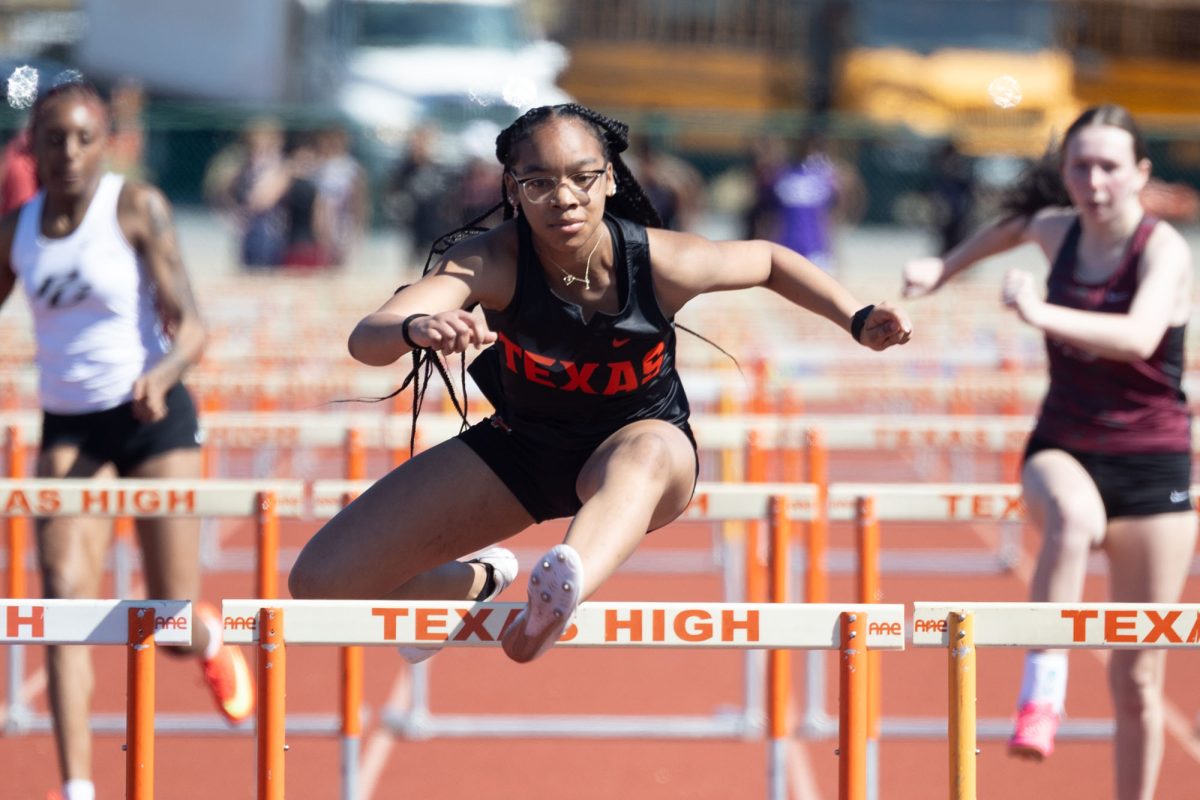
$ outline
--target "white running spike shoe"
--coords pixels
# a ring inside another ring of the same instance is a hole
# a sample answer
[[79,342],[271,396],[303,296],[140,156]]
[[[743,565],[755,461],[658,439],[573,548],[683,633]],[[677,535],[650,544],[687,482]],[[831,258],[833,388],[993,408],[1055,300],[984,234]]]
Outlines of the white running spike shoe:
[[583,593],[583,566],[579,554],[571,545],[561,544],[552,548],[537,562],[529,579],[527,606],[504,632],[502,639],[503,649],[512,660],[522,663],[531,661],[543,653],[559,639],[573,619]]
[[[463,558],[463,563],[479,563],[490,568],[494,587],[493,591],[486,595],[476,598],[477,602],[489,601],[500,595],[505,589],[515,581],[518,573],[518,561],[514,553],[505,548],[494,546]],[[401,656],[411,664],[423,662],[442,650],[443,643],[426,645],[403,645],[398,647]]]

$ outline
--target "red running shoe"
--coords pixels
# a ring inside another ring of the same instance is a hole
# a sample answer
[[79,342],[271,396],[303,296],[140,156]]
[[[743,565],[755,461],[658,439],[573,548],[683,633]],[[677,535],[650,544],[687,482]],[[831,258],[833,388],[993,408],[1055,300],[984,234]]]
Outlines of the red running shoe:
[[1030,703],[1023,704],[1018,713],[1014,732],[1009,741],[1009,753],[1013,756],[1041,761],[1052,754],[1054,747],[1054,740],[1060,720],[1060,714],[1048,703]]
[[[230,723],[237,724],[249,718],[255,711],[255,688],[252,674],[241,650],[237,646],[222,644],[214,657],[202,663],[204,678],[212,693],[220,712]],[[220,630],[219,616],[211,605],[204,603],[195,603],[196,616],[208,622],[217,621],[217,629]]]

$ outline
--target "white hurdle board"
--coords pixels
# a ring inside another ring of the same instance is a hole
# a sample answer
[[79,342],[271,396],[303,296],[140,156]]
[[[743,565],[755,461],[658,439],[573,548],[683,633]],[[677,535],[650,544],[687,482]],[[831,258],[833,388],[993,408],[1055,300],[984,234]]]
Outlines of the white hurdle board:
[[[584,647],[612,646],[654,648],[764,648],[835,649],[839,647],[841,612],[868,614],[867,648],[886,650],[904,650],[904,607],[900,604],[859,605],[644,602],[584,602],[557,646]],[[286,645],[389,645],[442,644],[460,647],[498,646],[502,630],[513,621],[526,604],[413,601],[306,600],[272,601],[257,599],[228,599],[223,602],[224,640],[228,643],[256,643],[259,610],[278,607],[283,613],[283,639]]]
[[912,642],[915,647],[949,646],[948,619],[952,613],[970,613],[974,618],[973,635],[976,646],[1036,648],[1200,648],[1200,604],[1098,603],[976,603],[916,602],[914,606]]
[[0,644],[79,644],[114,645],[128,643],[128,609],[138,609],[154,615],[155,643],[166,645],[187,645],[191,643],[192,606],[190,601],[129,600],[0,599]]
[[280,516],[295,517],[303,514],[305,501],[305,483],[299,480],[119,479],[97,480],[31,479],[0,479],[0,517],[15,516],[45,517],[71,515],[150,517],[178,516],[197,517],[250,516],[259,510],[259,493],[269,491],[275,494],[276,511]]
[[839,483],[829,485],[829,515],[832,520],[849,520],[855,517],[855,502],[858,497],[873,497],[876,518],[882,521],[1021,521],[1024,517],[1020,485],[1013,483],[910,483],[897,484],[877,483]]
[[[770,483],[737,484],[714,482],[699,482],[691,502],[679,518],[683,520],[703,520],[707,521],[767,519],[770,507],[770,498],[774,496],[787,497],[787,514],[791,520],[812,520],[817,506],[818,488],[812,484]],[[318,518],[330,518],[342,509],[344,496],[356,497],[371,486],[374,481],[318,480],[312,486],[313,514]]]

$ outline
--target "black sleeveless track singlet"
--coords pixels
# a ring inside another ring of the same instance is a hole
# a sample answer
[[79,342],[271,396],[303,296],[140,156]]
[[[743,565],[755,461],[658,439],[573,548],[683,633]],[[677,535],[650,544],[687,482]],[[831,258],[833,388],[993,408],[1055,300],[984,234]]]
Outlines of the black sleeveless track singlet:
[[574,450],[591,448],[628,423],[643,419],[661,419],[685,429],[690,408],[675,366],[676,335],[673,321],[664,316],[655,296],[645,227],[607,214],[604,221],[613,240],[618,307],[615,315],[597,311],[585,321],[581,307],[552,293],[532,246],[531,231],[522,217],[517,219],[519,242],[516,284],[512,300],[504,310],[484,310],[486,321],[500,339],[470,366],[470,374],[510,429],[542,446]]

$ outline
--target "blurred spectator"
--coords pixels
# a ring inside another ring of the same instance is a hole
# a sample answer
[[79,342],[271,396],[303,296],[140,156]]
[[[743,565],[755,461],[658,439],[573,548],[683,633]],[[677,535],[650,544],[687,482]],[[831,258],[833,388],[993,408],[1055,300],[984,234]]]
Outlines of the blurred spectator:
[[[476,156],[469,159],[458,181],[458,187],[454,195],[452,215],[456,224],[463,224],[475,219],[489,210],[495,208],[500,201],[502,186],[502,169],[494,158]],[[496,211],[494,217],[480,221],[480,225],[486,226],[494,224],[499,221],[500,211]]]
[[932,183],[931,187],[932,219],[938,240],[938,254],[945,254],[965,238],[969,232],[976,203],[976,189],[972,166],[952,141],[948,141],[934,153],[931,168]]
[[36,167],[28,128],[23,128],[9,140],[0,157],[0,215],[5,214],[23,204],[38,191],[38,182],[36,174]]
[[647,136],[638,136],[631,143],[628,165],[662,219],[664,229],[689,230],[693,225],[698,202],[704,192],[704,182],[699,172],[687,162],[656,147]]
[[388,179],[386,200],[390,215],[405,235],[409,250],[404,256],[405,266],[418,258],[424,259],[425,252],[435,239],[461,223],[451,218],[453,177],[450,171],[436,161],[435,154],[439,131],[433,126],[423,126],[414,130],[409,137],[405,154],[395,165]]
[[113,89],[110,96],[111,124],[107,162],[108,169],[132,180],[148,180],[143,161],[145,136],[143,120],[144,92],[141,84],[133,80],[127,79],[118,83]]
[[314,269],[327,267],[332,263],[331,232],[331,216],[329,204],[322,201],[318,178],[321,162],[318,152],[311,142],[303,140],[294,148],[285,162],[287,179],[279,182],[277,187],[282,190],[276,204],[285,221],[286,239],[281,263],[285,267],[296,269]]
[[316,164],[313,176],[317,192],[319,211],[327,227],[326,234],[329,263],[343,266],[356,246],[360,243],[370,219],[370,203],[366,172],[349,150],[349,134],[343,127],[334,125],[319,132],[316,141]]
[[779,169],[764,174],[753,214],[755,235],[784,245],[798,252],[827,272],[835,272],[831,230],[832,219],[839,199],[839,177],[837,168],[827,152],[824,135],[814,131],[795,141],[790,159]]
[[240,143],[219,152],[210,163],[204,180],[205,192],[211,204],[232,214],[238,224],[240,235],[240,257],[242,265],[252,268],[277,266],[283,262],[287,240],[287,217],[279,202],[291,183],[291,173],[284,159],[284,134],[277,121],[270,118],[256,118],[247,125]]
[[741,238],[754,239],[769,239],[774,232],[766,229],[768,225],[767,200],[771,196],[774,179],[786,163],[786,149],[782,140],[775,136],[765,135],[756,138],[750,146],[751,155],[750,176],[752,187],[751,195],[745,211],[745,231]]

